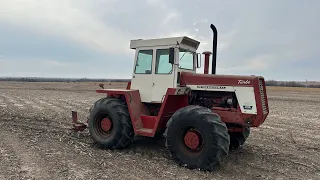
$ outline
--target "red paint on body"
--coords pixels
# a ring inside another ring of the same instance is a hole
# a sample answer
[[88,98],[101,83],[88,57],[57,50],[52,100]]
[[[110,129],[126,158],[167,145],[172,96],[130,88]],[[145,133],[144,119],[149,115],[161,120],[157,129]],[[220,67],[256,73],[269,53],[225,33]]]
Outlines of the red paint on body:
[[176,112],[179,109],[188,105],[188,96],[185,94],[180,95],[176,95],[176,88],[168,88],[166,95],[159,111],[158,116],[150,116],[146,115],[143,103],[141,101],[140,95],[138,90],[118,89],[106,89],[96,90],[97,93],[104,93],[109,95],[113,97],[122,98],[127,104],[135,134],[144,136],[153,137],[157,131],[159,131],[165,128],[167,121],[171,118],[172,114]]
[[159,112],[157,121],[154,128],[157,131],[159,131],[166,128],[166,123],[177,110],[188,105],[189,105],[188,100],[188,94],[176,95],[175,96],[176,88],[168,88],[168,89],[163,102],[162,104]]
[[143,123],[143,128],[149,129],[153,129],[155,125],[155,124],[157,121],[157,116],[153,116],[141,115],[142,125]]
[[[225,75],[199,74],[191,73],[187,72],[181,72],[180,83],[181,86],[194,85],[203,85],[226,86],[231,86],[254,87],[254,93],[256,102],[257,110],[257,115],[245,114],[242,113],[239,107],[237,109],[219,108],[213,108],[212,111],[218,114],[221,118],[223,122],[228,123],[234,123],[254,127],[258,127],[264,122],[266,118],[269,113],[268,108],[269,110],[268,104],[264,78],[260,76],[247,76]],[[262,82],[263,92],[265,98],[263,102],[262,100],[259,88],[259,80],[263,81]],[[264,115],[261,103],[265,103],[267,111]]]
[[[187,72],[181,72],[180,83],[181,86],[192,85],[210,85],[229,86],[253,86],[253,84],[258,78],[262,78],[263,77],[257,76],[246,76],[226,75],[221,75],[203,74],[199,74]],[[240,82],[239,84],[239,80],[243,80],[241,84]],[[249,82],[247,83],[243,83],[244,82]]]
[[114,97],[121,98],[126,102],[132,123],[135,134],[137,134],[139,129],[143,128],[141,117],[142,111],[142,105],[140,95],[138,90],[134,90],[116,89],[102,89],[100,90],[96,90],[97,93],[103,93],[108,94],[108,96]]
[[[188,94],[182,94],[180,95],[176,94],[177,88],[168,88],[158,114],[157,116],[149,116],[147,108],[141,101],[140,95],[138,90],[132,90],[128,89],[130,86],[128,82],[127,89],[108,89],[96,90],[99,93],[105,93],[111,96],[123,99],[127,104],[135,134],[152,137],[158,132],[166,128],[166,124],[174,113],[181,108],[189,105]],[[207,85],[230,86],[241,86],[254,87],[255,91],[254,91],[257,107],[257,115],[247,114],[242,113],[239,106],[236,108],[222,108],[216,107],[212,108],[213,112],[219,115],[223,122],[227,124],[234,124],[244,126],[258,127],[264,122],[269,112],[263,114],[260,91],[259,90],[259,79],[263,81],[263,87],[265,86],[263,78],[259,76],[240,76],[199,74],[195,74],[186,72],[181,72],[181,86],[192,85]],[[230,131],[243,131],[243,128],[233,127],[228,127]],[[268,108],[266,90],[264,89],[266,107]],[[243,80],[246,84],[240,83],[239,85],[239,80]]]
[[131,82],[130,80],[127,84],[126,90],[127,88],[127,90],[131,89]]
[[204,68],[204,74],[208,74],[209,70],[209,58],[212,53],[208,51],[204,51],[206,52],[201,53],[205,55]]
[[72,111],[72,121],[73,123],[77,123],[78,122],[78,118],[77,113],[76,111]]

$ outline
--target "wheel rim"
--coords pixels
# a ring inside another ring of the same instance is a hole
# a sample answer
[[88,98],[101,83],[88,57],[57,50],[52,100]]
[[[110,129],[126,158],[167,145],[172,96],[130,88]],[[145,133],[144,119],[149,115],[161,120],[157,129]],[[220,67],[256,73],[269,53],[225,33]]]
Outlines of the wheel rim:
[[103,131],[108,132],[110,129],[111,131],[112,124],[111,120],[108,118],[106,117],[102,119],[101,122],[101,127]]
[[201,142],[202,136],[201,138],[201,134],[197,131],[189,131],[185,134],[184,139],[185,145],[192,150],[196,150],[199,146]]
[[197,130],[193,128],[184,128],[184,130],[180,131],[181,134],[183,138],[182,141],[183,141],[182,143],[187,151],[193,153],[197,153],[202,151],[204,143],[204,140],[202,134]]
[[101,137],[107,138],[111,135],[113,127],[112,119],[106,114],[100,114],[95,120],[94,127],[94,131]]

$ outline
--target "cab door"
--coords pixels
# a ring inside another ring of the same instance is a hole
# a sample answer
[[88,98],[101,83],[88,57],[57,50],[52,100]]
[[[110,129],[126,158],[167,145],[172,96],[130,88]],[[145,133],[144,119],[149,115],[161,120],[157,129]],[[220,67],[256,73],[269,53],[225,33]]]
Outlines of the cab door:
[[166,93],[168,88],[173,88],[175,84],[174,81],[175,78],[174,73],[174,65],[169,62],[169,48],[167,47],[157,47],[157,48],[154,53],[155,54],[154,59],[154,72],[152,80],[152,102],[162,102]]
[[143,102],[150,102],[152,101],[152,97],[153,77],[153,69],[152,67],[154,63],[153,64],[154,54],[154,50],[152,49],[136,49],[136,60],[134,66],[133,74],[131,82],[131,89],[134,89],[139,90],[140,95],[142,103]]

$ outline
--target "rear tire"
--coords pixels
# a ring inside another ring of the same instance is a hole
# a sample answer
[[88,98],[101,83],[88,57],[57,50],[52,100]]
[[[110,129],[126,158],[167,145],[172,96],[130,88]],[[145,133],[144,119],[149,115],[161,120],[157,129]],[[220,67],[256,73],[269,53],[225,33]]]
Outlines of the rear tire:
[[245,127],[244,132],[231,132],[229,133],[230,137],[230,145],[229,149],[231,150],[235,150],[237,149],[244,144],[250,134],[250,129],[249,127]]
[[[132,141],[134,136],[134,132],[126,103],[118,99],[110,97],[106,97],[99,100],[94,104],[90,110],[90,114],[88,123],[88,127],[90,134],[93,139],[99,146],[103,148],[114,149],[121,149],[127,147]],[[103,125],[102,121],[107,118],[107,119],[112,122],[108,122],[108,129],[104,128],[105,124]]]
[[[229,150],[230,139],[226,125],[221,120],[219,116],[207,108],[198,106],[191,105],[177,110],[167,123],[167,127],[164,136],[166,139],[166,146],[173,158],[180,166],[185,166],[190,169],[198,169],[206,171],[210,171],[220,165],[227,155]],[[193,132],[187,130],[193,128]]]

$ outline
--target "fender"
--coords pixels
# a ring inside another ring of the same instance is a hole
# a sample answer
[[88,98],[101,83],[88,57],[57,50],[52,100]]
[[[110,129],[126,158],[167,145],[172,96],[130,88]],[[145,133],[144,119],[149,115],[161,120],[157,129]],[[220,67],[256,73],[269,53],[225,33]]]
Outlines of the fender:
[[183,107],[188,106],[188,94],[191,90],[187,87],[181,87],[179,88],[168,88],[160,109],[158,116],[149,116],[146,112],[145,106],[141,101],[139,90],[123,89],[102,89],[96,90],[97,93],[101,93],[106,94],[110,97],[113,97],[121,99],[126,102],[135,134],[144,136],[153,137],[158,132],[165,128],[167,122],[174,112]]

